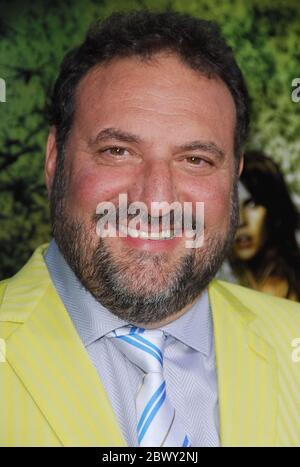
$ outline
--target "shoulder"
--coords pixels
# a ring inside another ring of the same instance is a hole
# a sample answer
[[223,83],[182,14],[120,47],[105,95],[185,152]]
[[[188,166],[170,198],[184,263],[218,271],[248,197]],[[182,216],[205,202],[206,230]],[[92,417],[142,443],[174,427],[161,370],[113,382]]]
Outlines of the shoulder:
[[44,244],[37,248],[27,263],[13,276],[0,282],[0,321],[23,322],[28,314],[35,304],[47,289],[51,280],[43,257],[43,253],[49,244]]
[[219,310],[215,310],[215,314],[222,315],[223,321],[222,325],[230,319],[231,326],[240,323],[245,325],[252,335],[258,336],[271,346],[280,360],[280,365],[284,366],[292,365],[291,357],[294,344],[300,339],[300,304],[296,302],[282,298],[276,297],[238,285],[229,283],[224,281],[214,280],[210,286],[210,291],[211,297]]
[[292,319],[300,320],[300,303],[287,299],[274,296],[239,285],[215,279],[210,286],[214,289],[227,300],[236,301],[236,307],[240,302],[249,310],[258,317],[264,317],[262,318],[270,317],[273,319],[283,319],[287,320]]

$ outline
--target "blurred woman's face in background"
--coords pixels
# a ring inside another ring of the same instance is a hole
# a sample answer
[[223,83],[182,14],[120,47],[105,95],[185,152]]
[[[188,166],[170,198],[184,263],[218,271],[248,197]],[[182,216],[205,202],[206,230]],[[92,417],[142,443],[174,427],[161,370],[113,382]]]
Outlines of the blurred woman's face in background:
[[233,253],[239,260],[246,261],[250,260],[255,257],[264,245],[266,238],[266,216],[267,212],[266,208],[260,205],[257,205],[249,192],[243,184],[239,181],[239,195],[240,217],[239,226],[237,231],[233,248]]

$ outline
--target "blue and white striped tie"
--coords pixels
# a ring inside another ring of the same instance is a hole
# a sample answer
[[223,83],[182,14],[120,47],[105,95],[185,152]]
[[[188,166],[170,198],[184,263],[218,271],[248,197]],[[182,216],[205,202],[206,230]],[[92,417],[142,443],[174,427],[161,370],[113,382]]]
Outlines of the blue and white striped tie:
[[139,445],[145,447],[156,447],[160,446],[169,447],[190,447],[190,442],[179,420],[174,408],[170,403],[166,394],[166,383],[163,376],[163,355],[165,340],[165,336],[163,332],[159,330],[148,330],[131,326],[125,326],[114,331],[107,336],[114,337],[114,341],[125,356],[141,369],[145,373],[143,380],[136,397],[137,421],[137,432]]

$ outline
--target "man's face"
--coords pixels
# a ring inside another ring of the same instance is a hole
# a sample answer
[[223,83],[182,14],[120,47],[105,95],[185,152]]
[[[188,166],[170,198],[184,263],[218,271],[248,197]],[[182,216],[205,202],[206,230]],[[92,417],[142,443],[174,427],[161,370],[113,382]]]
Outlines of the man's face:
[[[65,191],[61,200],[58,191],[62,185],[62,174],[55,174],[56,151],[53,134],[49,138],[46,168],[46,180],[51,196],[54,215],[54,235],[65,257],[87,289],[104,305],[120,317],[137,324],[158,322],[176,316],[198,296],[216,272],[229,246],[236,226],[236,194],[233,188],[235,180],[234,150],[235,108],[233,99],[225,84],[216,79],[210,79],[189,68],[173,55],[160,54],[147,63],[137,58],[117,59],[93,69],[81,81],[76,91],[74,120],[65,151],[64,174]],[[106,200],[118,205],[119,194],[127,194],[128,203],[143,201],[151,212],[151,202],[192,202],[194,215],[196,202],[204,202],[204,245],[195,249],[187,249],[185,236],[161,241],[128,237],[100,238],[96,232],[95,214],[97,205]]]

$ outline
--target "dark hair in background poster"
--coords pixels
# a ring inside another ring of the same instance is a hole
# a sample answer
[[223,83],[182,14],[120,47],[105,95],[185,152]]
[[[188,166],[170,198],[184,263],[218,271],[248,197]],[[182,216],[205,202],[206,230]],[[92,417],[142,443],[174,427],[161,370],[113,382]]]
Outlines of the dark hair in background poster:
[[297,95],[296,79],[300,77],[299,43],[300,31],[300,9],[298,1],[256,0],[245,2],[241,0],[231,0],[220,2],[216,0],[165,0],[123,1],[111,0],[23,1],[5,0],[0,2],[0,77],[2,85],[0,94],[0,161],[0,278],[12,275],[24,264],[36,246],[50,239],[50,231],[48,201],[43,178],[44,149],[49,123],[45,107],[62,60],[66,52],[82,41],[91,22],[105,17],[115,11],[147,8],[163,11],[167,9],[189,13],[202,18],[218,22],[225,37],[231,46],[246,78],[252,102],[253,113],[251,131],[248,145],[249,149],[263,148],[282,168],[296,204],[300,206],[300,102],[291,97]]
[[[240,200],[242,213],[234,247],[229,259],[234,272],[242,285],[260,289],[264,291],[264,286],[268,287],[269,293],[300,301],[300,251],[296,238],[296,233],[300,225],[300,215],[291,198],[282,173],[278,165],[261,151],[250,151],[245,154],[244,167],[240,180],[248,192],[249,198],[244,201]],[[247,237],[247,232],[251,235],[254,227],[258,230],[258,210],[261,206],[265,209],[265,216],[260,228],[263,230],[263,237],[260,242],[256,238],[256,247],[252,253],[245,256],[245,252],[241,251],[238,241],[243,235]]]

